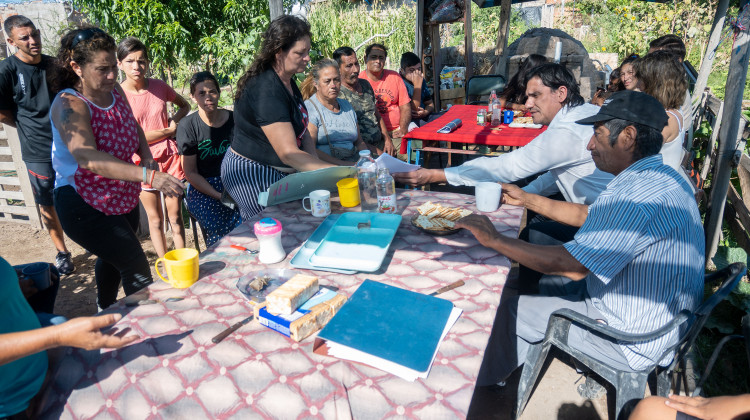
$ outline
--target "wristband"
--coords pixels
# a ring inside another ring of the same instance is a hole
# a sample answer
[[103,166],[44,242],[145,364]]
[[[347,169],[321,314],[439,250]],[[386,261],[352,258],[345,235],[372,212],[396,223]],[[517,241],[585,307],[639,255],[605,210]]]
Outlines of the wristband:
[[150,179],[148,185],[154,186],[153,185],[153,181],[155,176],[156,170],[152,170],[150,177]]
[[146,182],[147,184],[148,178],[147,173],[147,169],[144,165],[143,170],[143,172],[142,177],[144,185]]

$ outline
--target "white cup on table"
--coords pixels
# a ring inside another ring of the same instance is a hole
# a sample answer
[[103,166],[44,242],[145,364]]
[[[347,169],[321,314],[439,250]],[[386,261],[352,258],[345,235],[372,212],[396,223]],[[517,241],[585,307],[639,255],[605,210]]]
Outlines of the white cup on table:
[[500,200],[502,192],[502,188],[501,184],[492,182],[481,182],[476,184],[475,188],[476,206],[479,211],[484,212],[494,212],[500,207]]
[[[307,196],[302,199],[302,205],[305,210],[311,212],[314,217],[326,217],[331,213],[330,206],[330,192],[326,190],[314,190]],[[305,206],[305,200],[309,200],[310,207]]]

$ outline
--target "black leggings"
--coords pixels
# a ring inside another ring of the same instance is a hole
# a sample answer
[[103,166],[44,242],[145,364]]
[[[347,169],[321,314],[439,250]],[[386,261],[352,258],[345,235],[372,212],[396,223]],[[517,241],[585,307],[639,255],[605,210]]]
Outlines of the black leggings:
[[65,234],[89,252],[98,257],[95,269],[95,276],[97,287],[97,303],[100,308],[106,308],[116,301],[120,281],[127,296],[153,283],[149,264],[135,232],[139,219],[139,211],[138,206],[129,213],[121,215],[106,215],[87,204],[70,185],[54,189],[54,201],[56,210]]

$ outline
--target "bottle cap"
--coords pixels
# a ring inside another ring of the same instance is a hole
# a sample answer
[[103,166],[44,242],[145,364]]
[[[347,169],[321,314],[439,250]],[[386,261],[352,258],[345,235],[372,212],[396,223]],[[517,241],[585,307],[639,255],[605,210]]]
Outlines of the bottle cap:
[[254,224],[254,233],[257,235],[269,235],[278,233],[282,231],[282,224],[277,220],[273,218],[264,218]]
[[361,150],[360,152],[359,150],[359,155],[362,157],[371,155],[371,154],[370,150]]

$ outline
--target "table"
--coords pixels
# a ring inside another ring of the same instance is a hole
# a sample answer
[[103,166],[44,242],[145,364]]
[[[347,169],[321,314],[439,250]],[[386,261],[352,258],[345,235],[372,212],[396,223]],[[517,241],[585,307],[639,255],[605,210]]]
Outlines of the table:
[[[502,146],[524,146],[545,130],[546,126],[538,129],[509,127],[506,123],[495,127],[488,124],[481,126],[476,124],[477,110],[487,107],[482,105],[453,105],[440,117],[435,120],[413,130],[402,138],[400,154],[407,154],[407,159],[411,159],[411,140],[442,141],[454,143]],[[462,126],[451,133],[437,133],[438,130],[455,119],[462,119]],[[442,151],[448,152],[452,150],[431,148],[430,151]],[[417,163],[419,163],[419,155],[416,156]]]
[[[265,268],[255,257],[229,247],[234,243],[253,249],[258,246],[250,225],[260,217],[275,217],[283,223],[283,245],[290,253],[284,261],[268,267],[286,267],[298,247],[305,241],[321,221],[302,210],[299,200],[271,207],[238,228],[200,255],[201,277],[190,289],[172,289],[161,280],[147,288],[153,299],[163,300],[179,295],[185,300],[126,308],[122,301],[107,310],[124,314],[117,327],[133,329],[143,339],[117,351],[87,351],[69,348],[61,349],[51,363],[51,376],[40,400],[39,418],[117,418],[132,419],[161,418],[333,418],[378,419],[397,416],[413,418],[450,419],[466,416],[510,262],[506,257],[480,245],[467,230],[445,237],[426,235],[412,226],[410,220],[419,205],[429,200],[476,211],[473,197],[460,194],[398,190],[398,203],[404,217],[380,272],[346,275],[316,271],[322,285],[338,286],[340,292],[351,295],[366,278],[421,292],[428,293],[459,279],[465,279],[466,285],[440,295],[465,311],[442,343],[429,376],[412,383],[370,367],[312,353],[313,336],[298,343],[253,321],[214,346],[210,341],[213,336],[252,313],[252,306],[234,286],[241,275]],[[497,228],[504,234],[516,237],[523,209],[505,205],[489,216]],[[343,210],[336,202],[333,211],[337,213]]]

